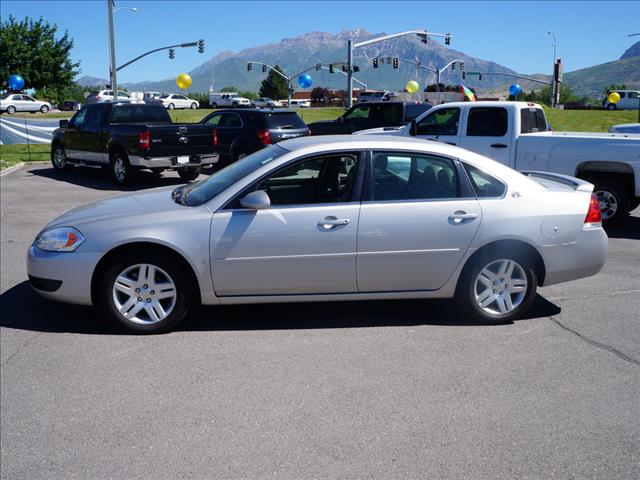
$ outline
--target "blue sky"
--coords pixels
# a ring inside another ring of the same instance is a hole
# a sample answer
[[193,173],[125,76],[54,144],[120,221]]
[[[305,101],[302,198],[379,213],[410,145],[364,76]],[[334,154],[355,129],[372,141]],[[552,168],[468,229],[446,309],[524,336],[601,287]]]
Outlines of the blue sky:
[[[257,1],[253,2],[117,0],[116,6],[122,9],[115,14],[117,64],[121,63],[151,48],[205,38],[206,54],[198,54],[196,49],[178,49],[175,60],[170,61],[166,52],[155,54],[122,71],[118,82],[165,79],[192,69],[221,51],[230,50],[236,51],[312,31],[338,32],[347,29],[364,28],[372,32],[393,32],[423,28],[437,32],[451,32],[454,36],[451,47],[470,55],[497,62],[522,73],[550,73],[553,53],[548,29],[554,31],[559,45],[558,53],[569,71],[617,59],[631,45],[640,38],[626,36],[640,31],[640,2],[573,1],[565,2],[540,1],[536,2],[502,1],[493,2],[309,1]],[[107,0],[66,1],[2,0],[1,15],[42,17],[68,31],[75,41],[73,58],[81,61],[81,74],[108,78]],[[127,11],[128,7],[138,7],[138,13]]]

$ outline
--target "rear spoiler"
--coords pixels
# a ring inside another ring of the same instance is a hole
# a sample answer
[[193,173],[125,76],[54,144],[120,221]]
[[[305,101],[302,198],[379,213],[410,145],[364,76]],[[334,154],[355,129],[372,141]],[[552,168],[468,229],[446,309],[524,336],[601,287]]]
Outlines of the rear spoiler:
[[594,186],[593,184],[584,180],[574,177],[566,175],[541,171],[528,171],[519,171],[524,175],[530,177],[538,178],[551,181],[565,185],[577,191],[589,192],[593,192]]

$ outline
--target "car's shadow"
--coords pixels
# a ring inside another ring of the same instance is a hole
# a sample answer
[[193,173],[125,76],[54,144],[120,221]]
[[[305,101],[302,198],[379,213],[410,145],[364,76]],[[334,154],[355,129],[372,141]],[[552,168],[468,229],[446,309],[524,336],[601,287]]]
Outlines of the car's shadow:
[[[206,306],[197,308],[177,329],[183,331],[209,331],[350,328],[432,325],[466,326],[479,324],[470,320],[458,311],[453,301],[445,300],[396,300],[386,301],[303,303],[221,306]],[[9,328],[54,333],[105,334],[120,334],[119,330],[103,319],[100,314],[91,308],[63,304],[47,300],[37,295],[26,281],[17,285],[0,295],[0,326]],[[559,307],[538,295],[529,311],[522,320],[557,315],[561,311]]]
[[[629,216],[629,217],[622,219],[620,223],[612,227],[608,227],[606,230],[607,234],[610,238],[623,238],[635,240],[640,240],[640,216]],[[634,212],[640,212],[637,208]]]
[[[189,183],[176,175],[167,176],[167,171],[160,175],[156,175],[150,171],[142,170],[138,172],[134,184],[127,186],[118,186],[110,179],[107,173],[100,169],[77,166],[63,172],[59,172],[53,168],[33,168],[26,171],[33,175],[88,188],[105,191],[116,191],[129,192],[152,188],[177,185]],[[212,169],[203,169],[203,175],[199,179],[205,178],[212,173]]]

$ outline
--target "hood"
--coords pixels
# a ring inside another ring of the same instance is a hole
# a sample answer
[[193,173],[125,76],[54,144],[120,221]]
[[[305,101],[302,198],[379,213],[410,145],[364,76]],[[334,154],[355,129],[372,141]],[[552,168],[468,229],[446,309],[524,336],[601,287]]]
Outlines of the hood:
[[177,210],[184,210],[190,208],[175,203],[171,197],[171,193],[176,186],[148,190],[138,193],[129,194],[85,204],[67,211],[52,220],[45,228],[49,228],[57,226],[72,226],[76,227],[93,222],[148,213],[156,213],[169,212]]

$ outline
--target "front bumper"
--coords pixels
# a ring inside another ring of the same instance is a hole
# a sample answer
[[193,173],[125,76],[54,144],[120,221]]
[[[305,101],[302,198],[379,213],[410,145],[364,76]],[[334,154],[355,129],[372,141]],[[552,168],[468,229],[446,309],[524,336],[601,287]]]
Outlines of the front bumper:
[[597,274],[603,267],[606,262],[608,251],[608,238],[603,228],[584,228],[575,241],[559,245],[541,246],[542,253],[546,268],[544,286],[570,281]]
[[179,163],[178,156],[156,157],[147,157],[132,155],[128,157],[131,166],[143,168],[174,168],[193,167],[216,164],[219,160],[219,154],[202,154],[200,155],[188,155],[189,161],[185,163]]
[[[91,286],[92,276],[100,257],[98,253],[66,252],[50,252],[31,246],[27,254],[27,271],[34,290],[44,297],[61,302],[85,305],[91,305]],[[46,287],[54,284],[50,283],[55,281],[56,289]],[[39,281],[47,279],[44,284]]]

